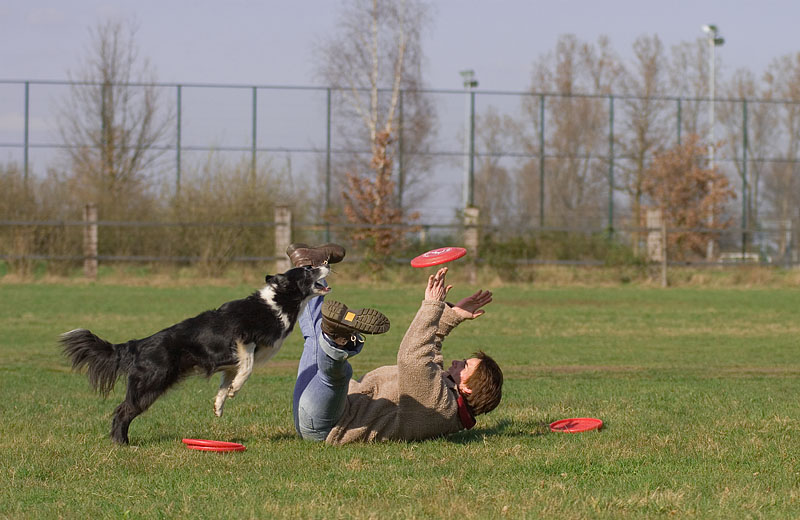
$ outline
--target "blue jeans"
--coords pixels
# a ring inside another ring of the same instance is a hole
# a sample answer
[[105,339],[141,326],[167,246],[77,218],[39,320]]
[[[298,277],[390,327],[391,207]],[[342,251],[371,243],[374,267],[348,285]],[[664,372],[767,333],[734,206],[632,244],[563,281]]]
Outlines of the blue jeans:
[[298,319],[304,339],[304,348],[299,363],[298,374],[293,396],[293,414],[295,427],[301,437],[308,440],[323,441],[342,416],[353,368],[347,360],[360,352],[364,345],[363,337],[357,336],[356,341],[351,341],[343,348],[334,343],[321,329],[321,309],[324,296],[317,296],[310,300]]

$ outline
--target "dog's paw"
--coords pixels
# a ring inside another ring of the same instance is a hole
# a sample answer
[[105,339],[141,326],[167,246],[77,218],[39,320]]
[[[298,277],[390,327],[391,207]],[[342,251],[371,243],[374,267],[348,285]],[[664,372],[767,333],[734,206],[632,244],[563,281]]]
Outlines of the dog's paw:
[[225,399],[224,393],[222,396],[218,396],[214,403],[213,407],[214,413],[216,417],[221,417],[223,414],[223,410]]

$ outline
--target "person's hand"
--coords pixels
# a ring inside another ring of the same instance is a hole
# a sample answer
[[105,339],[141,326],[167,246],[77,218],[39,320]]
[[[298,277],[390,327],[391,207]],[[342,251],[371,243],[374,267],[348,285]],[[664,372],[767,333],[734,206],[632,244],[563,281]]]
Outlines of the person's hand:
[[445,278],[448,268],[444,267],[439,269],[435,275],[430,275],[425,292],[425,299],[430,300],[445,301],[448,292],[452,289],[452,285],[446,285]]
[[475,293],[461,300],[452,307],[454,311],[465,319],[474,319],[484,314],[486,312],[481,308],[492,302],[492,293],[489,291],[480,290]]

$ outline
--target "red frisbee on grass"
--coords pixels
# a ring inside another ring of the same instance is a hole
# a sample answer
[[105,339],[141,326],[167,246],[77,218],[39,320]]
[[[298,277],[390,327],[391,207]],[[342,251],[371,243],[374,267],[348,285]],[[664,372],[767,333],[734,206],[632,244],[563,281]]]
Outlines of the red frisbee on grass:
[[201,451],[224,452],[244,451],[246,450],[245,446],[235,447],[209,446],[195,445],[187,445],[187,448],[194,450]]
[[553,422],[549,426],[551,431],[555,432],[576,433],[599,429],[602,427],[603,423],[600,419],[592,418],[570,418]]
[[181,441],[190,449],[204,451],[231,452],[229,451],[245,451],[246,447],[239,443],[202,439],[191,439],[185,438]]
[[458,259],[466,255],[467,252],[465,248],[459,247],[444,247],[442,248],[434,249],[420,255],[411,260],[411,266],[417,268],[428,267],[445,263]]

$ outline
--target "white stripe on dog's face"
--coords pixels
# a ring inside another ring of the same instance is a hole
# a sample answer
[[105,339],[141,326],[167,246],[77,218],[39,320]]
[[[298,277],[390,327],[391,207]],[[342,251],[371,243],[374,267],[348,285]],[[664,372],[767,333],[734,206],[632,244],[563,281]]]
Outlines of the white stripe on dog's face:
[[275,301],[275,289],[270,285],[266,285],[259,293],[262,300],[271,308],[276,312],[282,323],[284,331],[288,329],[291,325],[289,318],[284,314],[280,306],[277,305]]

